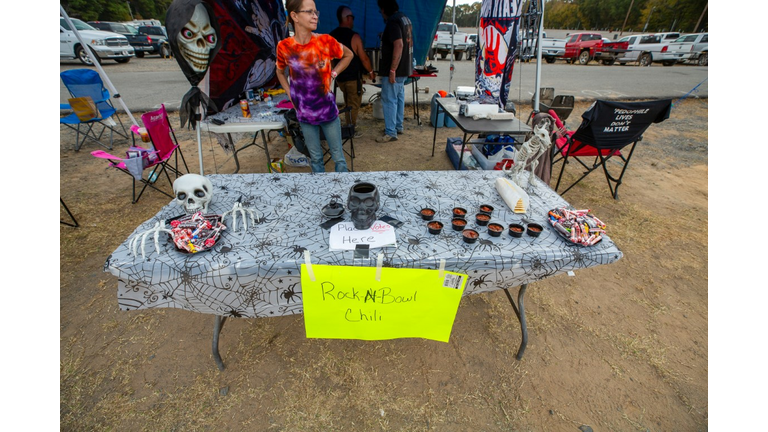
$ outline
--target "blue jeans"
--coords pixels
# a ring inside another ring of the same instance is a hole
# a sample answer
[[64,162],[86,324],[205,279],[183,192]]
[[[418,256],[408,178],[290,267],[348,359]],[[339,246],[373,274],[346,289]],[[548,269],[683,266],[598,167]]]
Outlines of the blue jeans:
[[320,130],[322,130],[329,148],[332,159],[335,164],[335,172],[347,172],[348,169],[342,148],[340,120],[337,118],[328,122],[317,125],[313,125],[304,123],[300,123],[306,146],[310,154],[312,172],[325,172],[325,168],[323,160],[323,150],[321,144]]
[[381,95],[382,106],[385,124],[385,134],[397,138],[397,131],[403,131],[404,110],[405,96],[405,90],[404,83],[407,77],[396,77],[394,85],[389,83],[389,78],[382,78]]

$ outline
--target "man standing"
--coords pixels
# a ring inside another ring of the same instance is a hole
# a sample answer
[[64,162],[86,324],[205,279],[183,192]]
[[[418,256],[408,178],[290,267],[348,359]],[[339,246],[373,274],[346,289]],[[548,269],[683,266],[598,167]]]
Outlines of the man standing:
[[375,75],[368,57],[364,49],[361,37],[358,33],[352,30],[354,25],[354,16],[351,9],[346,6],[340,6],[337,10],[337,18],[340,25],[329,34],[353,52],[354,56],[348,67],[336,77],[336,83],[343,93],[345,106],[351,106],[351,119],[347,118],[349,123],[355,126],[355,138],[359,137],[363,134],[356,126],[357,119],[362,97],[362,73],[364,69],[373,83]]
[[378,0],[377,4],[386,23],[382,36],[382,57],[379,74],[382,78],[381,89],[381,96],[385,125],[385,134],[375,141],[383,143],[398,140],[397,136],[403,132],[405,90],[404,85],[406,78],[412,74],[413,66],[413,51],[412,24],[408,17],[399,10],[399,6],[396,0]]

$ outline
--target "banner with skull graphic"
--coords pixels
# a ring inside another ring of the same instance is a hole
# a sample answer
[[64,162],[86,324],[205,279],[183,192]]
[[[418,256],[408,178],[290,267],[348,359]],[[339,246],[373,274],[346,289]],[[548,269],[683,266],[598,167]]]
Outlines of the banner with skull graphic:
[[211,64],[209,78],[211,98],[215,103],[219,110],[224,110],[239,102],[241,94],[250,89],[273,88],[279,84],[276,75],[276,47],[278,42],[287,36],[286,15],[282,0],[208,0],[213,7],[220,26],[221,48]]
[[517,52],[519,22],[523,4],[523,0],[483,0],[481,5],[480,20],[480,31],[478,56],[476,58],[476,93],[493,96],[499,100],[500,106],[505,107],[506,105]]
[[171,49],[181,69],[193,87],[183,98],[180,109],[181,127],[185,125],[186,121],[190,120],[190,126],[194,129],[196,121],[195,113],[200,105],[206,112],[211,106],[209,98],[197,86],[204,77],[212,61],[220,47],[219,28],[218,22],[211,6],[203,0],[173,0],[166,14],[166,28],[168,33]]

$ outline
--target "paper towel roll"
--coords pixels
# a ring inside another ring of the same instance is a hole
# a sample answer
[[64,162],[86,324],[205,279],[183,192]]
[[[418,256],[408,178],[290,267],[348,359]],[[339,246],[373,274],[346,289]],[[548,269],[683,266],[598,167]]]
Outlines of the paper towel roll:
[[529,212],[530,199],[527,193],[515,183],[507,178],[503,177],[498,177],[495,182],[495,188],[510,209],[510,210],[514,211],[516,205],[518,200],[522,199],[525,212]]

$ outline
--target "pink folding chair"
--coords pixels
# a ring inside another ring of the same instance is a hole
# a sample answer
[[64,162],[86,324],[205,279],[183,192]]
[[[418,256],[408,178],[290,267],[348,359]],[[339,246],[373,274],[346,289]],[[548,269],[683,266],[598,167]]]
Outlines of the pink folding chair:
[[[141,119],[153,148],[147,149],[136,145],[136,135],[140,136],[140,128],[134,124],[131,128],[134,145],[126,152],[126,157],[119,157],[100,150],[90,152],[94,157],[109,160],[109,167],[115,168],[131,176],[132,180],[132,203],[136,203],[147,188],[150,187],[171,198],[175,196],[156,187],[156,180],[163,174],[172,188],[173,182],[169,174],[174,174],[174,180],[185,173],[179,170],[179,156],[186,172],[190,172],[169,120],[165,107],[162,104],[160,109],[142,114]],[[144,184],[140,192],[136,195],[136,185],[137,181]],[[145,178],[144,174],[149,168],[149,172]]]

